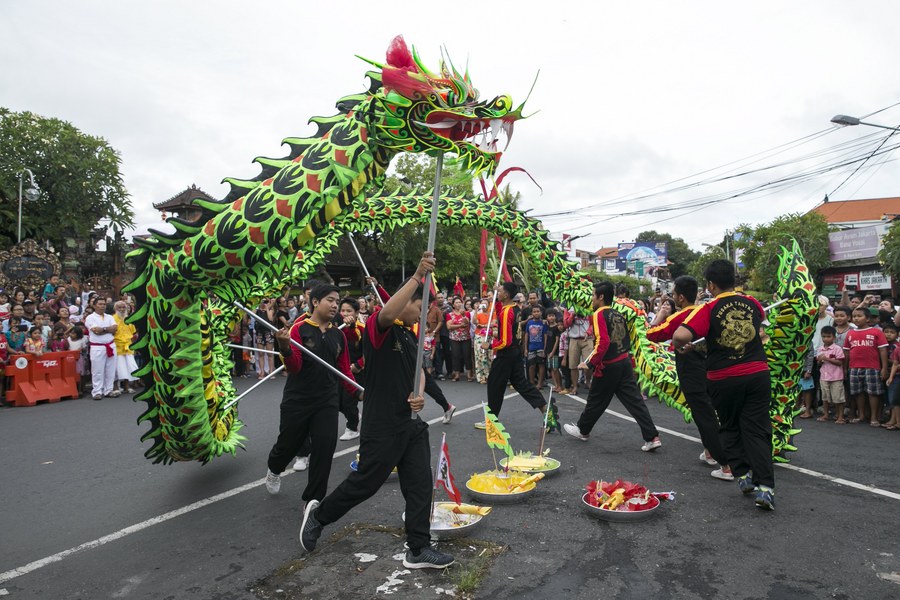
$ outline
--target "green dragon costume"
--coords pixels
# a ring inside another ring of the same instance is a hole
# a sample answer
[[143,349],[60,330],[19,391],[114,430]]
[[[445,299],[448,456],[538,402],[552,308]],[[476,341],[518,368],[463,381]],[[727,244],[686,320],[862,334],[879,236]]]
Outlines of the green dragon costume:
[[[145,365],[137,372],[146,388],[135,398],[148,404],[138,421],[151,424],[141,440],[153,442],[144,455],[155,462],[208,461],[224,453],[234,453],[243,440],[231,376],[231,352],[225,345],[238,312],[231,302],[262,297],[280,288],[284,282],[305,279],[322,263],[345,233],[384,230],[430,219],[431,197],[393,195],[364,198],[363,186],[380,179],[397,152],[449,153],[470,174],[493,174],[498,163],[497,139],[499,130],[510,136],[523,107],[514,110],[508,95],[481,103],[468,77],[442,63],[440,76],[427,71],[399,36],[393,41],[380,72],[369,71],[370,91],[340,99],[338,116],[311,119],[320,129],[312,138],[287,138],[291,153],[283,159],[257,158],[263,172],[253,180],[227,179],[233,190],[222,202],[198,202],[204,214],[195,222],[168,219],[177,229],[173,235],[156,232],[131,254],[138,264],[136,279],[124,289],[136,295],[136,310],[129,320],[137,326],[139,339],[133,346]],[[590,312],[592,282],[566,256],[537,221],[505,205],[481,198],[443,197],[439,203],[439,223],[480,227],[512,239],[538,267],[543,287],[550,295],[581,313]],[[792,401],[801,364],[798,339],[812,323],[803,312],[812,302],[798,285],[802,258],[796,250],[782,261],[787,293],[797,294],[780,313],[770,336],[781,345],[771,357],[784,367],[773,373],[773,383],[782,382],[772,423],[785,425],[775,433],[784,439],[779,448],[789,450]],[[675,378],[671,354],[643,337],[643,322],[629,306],[618,306],[630,320],[641,385],[689,416]],[[480,146],[466,140],[481,135]]]

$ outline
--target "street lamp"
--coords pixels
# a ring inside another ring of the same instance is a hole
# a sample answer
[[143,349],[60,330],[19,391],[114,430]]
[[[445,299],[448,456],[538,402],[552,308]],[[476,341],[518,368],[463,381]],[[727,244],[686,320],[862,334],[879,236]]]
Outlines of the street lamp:
[[900,128],[871,123],[862,121],[858,118],[840,114],[834,116],[831,120],[832,123],[843,126],[849,126],[864,125],[896,131],[900,131]]
[[17,238],[17,244],[21,242],[22,214],[23,192],[23,177],[27,171],[30,182],[30,187],[24,191],[24,197],[31,201],[37,200],[40,196],[40,190],[34,180],[33,172],[29,169],[25,168],[19,174],[19,196],[18,215]]

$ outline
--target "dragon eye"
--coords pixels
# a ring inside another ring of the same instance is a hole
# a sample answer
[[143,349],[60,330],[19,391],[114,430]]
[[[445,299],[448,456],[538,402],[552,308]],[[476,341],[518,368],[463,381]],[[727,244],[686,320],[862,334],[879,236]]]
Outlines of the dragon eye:
[[500,96],[495,100],[494,105],[496,108],[506,110],[510,109],[512,105],[511,100],[508,96]]

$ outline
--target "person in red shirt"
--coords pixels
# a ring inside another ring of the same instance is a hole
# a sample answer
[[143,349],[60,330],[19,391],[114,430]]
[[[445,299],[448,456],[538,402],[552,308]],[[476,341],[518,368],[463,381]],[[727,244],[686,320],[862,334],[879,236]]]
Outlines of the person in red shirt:
[[430,514],[433,486],[428,425],[416,415],[424,406],[424,378],[418,390],[413,390],[418,349],[417,339],[411,328],[421,315],[422,301],[421,280],[436,267],[431,252],[425,252],[413,277],[407,280],[390,300],[367,319],[362,347],[367,371],[365,401],[361,423],[358,471],[354,471],[331,493],[320,502],[313,500],[306,505],[301,525],[300,542],[304,551],[313,552],[325,526],[335,522],[378,491],[396,465],[405,506],[405,525],[407,550],[402,563],[407,568],[444,568],[454,563],[454,558],[430,546]]
[[[719,422],[707,391],[706,370],[706,348],[701,344],[684,353],[675,353],[675,364],[680,386],[704,446],[704,451],[700,456],[700,460],[710,465],[720,465],[710,473],[712,477],[727,481],[734,479],[719,437]],[[669,340],[689,315],[698,308],[695,304],[698,291],[698,281],[689,275],[682,275],[675,279],[673,297],[678,310],[670,315],[670,302],[662,302],[653,324],[646,334],[648,339],[655,342],[663,342]]]
[[755,298],[734,292],[735,270],[733,263],[719,258],[708,265],[705,274],[708,290],[716,297],[688,316],[673,335],[673,346],[677,352],[686,352],[692,341],[705,338],[708,350],[706,363],[709,394],[720,421],[720,438],[730,466],[743,494],[756,493],[755,504],[760,508],[774,511],[774,470],[772,462],[772,436],[769,409],[771,398],[771,386],[767,360],[761,338],[761,329],[765,311]]
[[[495,354],[491,365],[487,382],[488,407],[494,415],[499,417],[504,395],[507,385],[511,384],[521,397],[527,401],[532,407],[540,410],[542,415],[546,409],[546,402],[540,392],[526,377],[520,343],[517,337],[519,332],[519,308],[514,298],[517,292],[517,284],[505,281],[497,291],[498,304],[495,309],[498,325],[498,334],[492,341],[482,343],[483,349],[491,348]],[[474,424],[477,429],[485,429],[484,421]]]
[[865,416],[865,394],[869,395],[869,421],[871,426],[880,427],[879,418],[885,387],[883,381],[889,378],[887,355],[888,342],[880,328],[868,326],[868,312],[861,307],[852,311],[852,319],[857,329],[848,331],[844,343],[845,358],[849,367],[849,384],[851,397],[855,397],[857,412],[856,418],[851,419],[850,423],[860,423]]
[[610,403],[614,394],[639,425],[644,442],[640,450],[648,452],[661,447],[659,435],[637,384],[630,355],[630,344],[625,316],[609,306],[614,299],[614,288],[611,282],[601,282],[594,285],[593,306],[596,310],[591,320],[595,343],[592,353],[586,363],[579,364],[578,368],[593,367],[593,375],[585,408],[577,422],[564,425],[565,432],[582,441],[587,441],[591,431]]
[[280,475],[294,459],[302,444],[309,438],[311,442],[311,451],[308,482],[302,496],[305,502],[322,499],[326,494],[333,454],[336,447],[339,403],[338,384],[342,385],[348,394],[358,397],[357,389],[322,365],[291,345],[291,340],[304,346],[353,382],[346,340],[342,332],[331,322],[339,308],[339,287],[323,283],[310,292],[311,313],[308,317],[278,331],[275,337],[288,374],[280,407],[279,435],[269,454],[266,487],[273,495],[280,491]]

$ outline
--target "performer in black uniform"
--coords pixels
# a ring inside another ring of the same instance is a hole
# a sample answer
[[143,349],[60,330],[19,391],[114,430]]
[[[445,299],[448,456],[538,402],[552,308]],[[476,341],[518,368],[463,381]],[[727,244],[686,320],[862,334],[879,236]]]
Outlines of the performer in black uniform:
[[338,310],[339,290],[335,285],[323,284],[311,290],[310,299],[313,308],[310,316],[278,331],[276,337],[288,374],[281,405],[279,434],[268,458],[267,490],[274,495],[280,491],[280,475],[294,458],[303,442],[310,437],[312,449],[308,482],[302,496],[304,501],[319,500],[325,496],[332,459],[337,440],[338,386],[339,381],[348,393],[358,395],[358,390],[332,372],[291,345],[292,338],[352,380],[346,342],[343,334],[331,322]]
[[405,521],[408,548],[403,563],[406,568],[443,568],[455,562],[453,557],[430,547],[430,504],[433,485],[427,423],[412,415],[424,407],[423,389],[412,391],[418,346],[411,327],[419,318],[422,303],[421,286],[423,277],[434,269],[435,262],[430,252],[425,252],[414,277],[408,280],[386,304],[368,318],[364,343],[364,358],[367,370],[366,387],[360,434],[360,457],[358,470],[353,473],[320,503],[314,500],[307,504],[300,532],[301,547],[310,552],[314,549],[324,526],[337,521],[354,507],[375,494],[396,465],[402,493],[406,502]]

